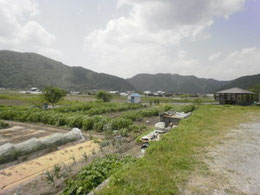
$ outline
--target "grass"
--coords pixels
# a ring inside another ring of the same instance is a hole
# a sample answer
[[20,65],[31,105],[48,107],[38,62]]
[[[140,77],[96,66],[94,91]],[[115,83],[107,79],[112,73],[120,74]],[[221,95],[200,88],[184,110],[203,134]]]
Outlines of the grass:
[[[205,97],[174,97],[154,97],[146,96],[142,98],[142,101],[145,102],[152,104],[154,104],[156,99],[158,101],[159,99],[159,103],[195,103],[199,100],[201,103],[210,102],[215,102],[215,100],[211,98]],[[179,99],[176,99],[177,98]]]
[[190,174],[194,171],[207,172],[207,167],[201,157],[204,152],[206,147],[215,145],[218,139],[225,135],[228,130],[235,127],[249,119],[248,115],[252,112],[260,112],[260,107],[222,106],[204,105],[192,113],[191,117],[180,122],[179,126],[163,137],[161,141],[153,143],[147,150],[144,158],[140,159],[134,164],[130,166],[124,166],[121,170],[114,174],[109,185],[97,194],[180,194],[179,190],[183,188],[188,180]]

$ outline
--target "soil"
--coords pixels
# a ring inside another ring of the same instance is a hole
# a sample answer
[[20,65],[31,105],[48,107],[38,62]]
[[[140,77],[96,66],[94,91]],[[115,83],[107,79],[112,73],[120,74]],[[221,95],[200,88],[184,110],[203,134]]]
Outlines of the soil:
[[94,154],[98,153],[100,146],[92,141],[88,141],[71,146],[70,146],[60,150],[26,162],[4,169],[0,171],[0,193],[4,193],[9,190],[22,184],[32,180],[36,177],[44,173],[45,172],[53,169],[55,165],[70,166],[72,163],[81,161],[85,158],[88,158]]
[[142,119],[144,120],[140,121],[136,121],[135,124],[137,125],[141,125],[139,126],[143,125],[148,127],[149,128],[154,128],[155,124],[159,122],[160,122],[160,120],[159,116],[154,116],[152,117],[146,117]]
[[0,105],[25,105],[28,103],[22,100],[16,100],[4,99],[0,99]]
[[[62,191],[65,186],[65,179],[74,175],[85,165],[97,157],[105,156],[106,154],[117,153],[124,155],[139,156],[141,151],[141,146],[136,143],[134,137],[125,137],[117,136],[110,139],[110,143],[107,147],[102,147],[100,151],[95,151],[95,154],[88,156],[87,160],[82,157],[83,156],[78,149],[73,150],[72,152],[75,157],[75,161],[71,160],[71,154],[57,158],[61,153],[69,148],[79,148],[81,143],[76,142],[67,144],[63,146],[38,151],[32,154],[24,156],[15,161],[5,164],[0,166],[0,194],[12,195],[16,192],[23,194],[37,195],[42,194],[55,194]],[[52,126],[40,124],[23,123],[10,121],[6,121],[11,125],[11,127],[0,132],[0,145],[7,143],[19,143],[34,137],[42,137],[50,135],[54,133],[66,133],[69,129],[56,128]],[[85,138],[89,139],[91,135],[95,143],[100,142],[105,139],[104,134],[93,131],[83,132],[83,134]],[[60,177],[54,177],[55,182],[50,182],[45,172],[48,171],[53,177],[54,173],[54,166],[57,164],[62,164],[61,168]],[[160,119],[157,117],[144,118],[138,125],[144,124],[150,127],[154,127],[154,124]],[[145,124],[147,120],[149,120],[149,124]],[[84,143],[88,143],[86,140]],[[53,160],[47,160],[51,158]]]
[[193,173],[186,188],[183,192],[183,194],[209,194],[220,195],[231,194],[242,195],[247,194],[252,195],[256,195],[260,193],[260,116],[249,116],[254,120],[246,124],[241,124],[239,128],[231,130],[224,138],[221,143],[215,147],[210,149],[206,155],[205,163],[208,165],[209,170],[208,174],[205,175]]
[[[73,155],[76,150],[79,154],[77,158],[75,155],[75,161],[68,159],[67,164],[65,160],[61,160],[56,156],[57,152],[60,154],[65,150],[70,151],[68,148],[64,148],[64,149],[41,157],[28,162],[17,165],[8,169],[0,171],[0,178],[1,182],[2,180],[1,176],[15,177],[18,174],[14,171],[22,171],[21,167],[28,165],[28,169],[34,169],[31,165],[35,165],[38,172],[31,178],[29,177],[17,182],[16,185],[10,184],[10,186],[1,192],[0,188],[0,194],[7,195],[12,195],[16,192],[18,192],[22,195],[24,194],[37,195],[49,195],[56,194],[64,189],[65,185],[65,180],[69,177],[71,177],[80,171],[82,167],[91,162],[94,158],[105,156],[103,155],[114,153],[118,153],[124,155],[131,155],[136,156],[140,151],[140,146],[135,143],[135,141],[128,138],[121,138],[120,142],[115,144],[114,147],[111,143],[109,146],[105,147],[91,155],[86,159],[82,158],[83,155],[79,152],[80,144],[73,146],[77,149],[74,151],[73,149]],[[58,160],[52,164],[47,170],[54,178],[54,183],[49,180],[46,174],[46,169],[42,168],[42,170],[38,171],[39,164],[45,164],[41,159],[47,159],[52,158],[53,161]],[[56,163],[61,165],[60,177],[56,177],[54,173],[53,167]],[[10,171],[14,172],[14,175],[9,173]],[[1,174],[4,171],[5,175]],[[27,173],[28,170],[24,172]],[[66,156],[69,157],[69,155]],[[1,186],[2,185],[0,181]]]
[[[51,135],[55,133],[67,133],[68,130],[64,129],[55,128],[47,125],[33,124],[17,122],[9,121],[4,121],[10,125],[10,128],[2,129],[0,131],[0,146],[6,143],[10,143],[15,144],[23,142],[32,138],[39,138]],[[8,167],[13,166],[20,163],[31,160],[35,158],[39,157],[54,151],[58,150],[58,147],[52,147],[46,149],[40,150],[31,154],[19,157],[17,160],[8,163],[2,164],[0,166],[0,170],[4,169]],[[64,146],[70,146],[70,143],[69,143]]]

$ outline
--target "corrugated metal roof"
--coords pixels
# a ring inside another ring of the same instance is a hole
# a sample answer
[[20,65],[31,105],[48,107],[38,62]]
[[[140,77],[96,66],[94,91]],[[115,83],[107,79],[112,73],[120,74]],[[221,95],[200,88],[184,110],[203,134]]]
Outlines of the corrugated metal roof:
[[137,93],[132,93],[131,96],[138,97],[139,97],[141,96]]
[[223,91],[219,91],[216,93],[221,93],[226,94],[224,93],[229,94],[256,94],[250,91],[239,88],[230,88],[232,89],[221,90]]

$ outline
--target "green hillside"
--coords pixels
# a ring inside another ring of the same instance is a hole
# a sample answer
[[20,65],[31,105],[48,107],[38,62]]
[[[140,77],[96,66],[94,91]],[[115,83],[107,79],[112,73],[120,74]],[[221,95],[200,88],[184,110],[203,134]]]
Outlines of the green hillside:
[[232,87],[237,87],[245,89],[248,89],[253,86],[259,83],[260,83],[260,74],[255,74],[257,75],[244,76],[231,81],[231,82],[226,85],[225,84],[222,88],[221,86],[221,90],[223,89],[234,88]]
[[226,84],[230,82],[226,81],[219,81],[212,79],[196,78],[198,77],[192,76],[183,76],[176,74],[163,74],[159,73],[161,74],[139,74],[127,80],[138,90],[144,91],[146,90],[150,90],[154,91],[161,90],[177,92],[196,93],[210,93],[214,92],[221,87]]
[[231,81],[220,81],[212,79],[199,78],[194,76],[184,76],[176,74],[139,74],[126,80],[118,77],[102,73],[98,73],[81,67],[71,67],[59,62],[34,53],[23,53],[4,50],[0,50],[0,88],[26,89],[32,87],[44,88],[49,85],[53,85],[70,90],[80,90],[99,89],[125,91],[128,90],[135,90],[143,91],[147,90],[156,91],[160,90],[176,92],[197,93],[213,93],[219,90],[235,87],[247,89],[252,86],[260,82],[260,74],[241,77]]
[[2,50],[0,53],[0,88],[9,88],[24,89],[32,87],[36,87],[43,88],[49,85],[53,85],[67,89],[72,90],[102,89],[111,90],[117,90],[121,91],[128,90],[132,90],[135,88],[125,80],[121,78],[107,74],[99,73],[80,67],[70,67],[60,62],[52,60],[43,56],[33,53],[24,53]]

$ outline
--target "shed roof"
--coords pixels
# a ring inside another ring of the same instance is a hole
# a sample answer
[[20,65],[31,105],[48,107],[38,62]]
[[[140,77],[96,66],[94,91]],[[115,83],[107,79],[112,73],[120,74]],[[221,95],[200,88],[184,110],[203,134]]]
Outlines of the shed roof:
[[250,91],[239,88],[229,88],[231,89],[221,90],[223,91],[219,91],[216,93],[229,94],[256,94]]
[[139,97],[141,96],[137,93],[133,93],[129,96],[138,97]]

